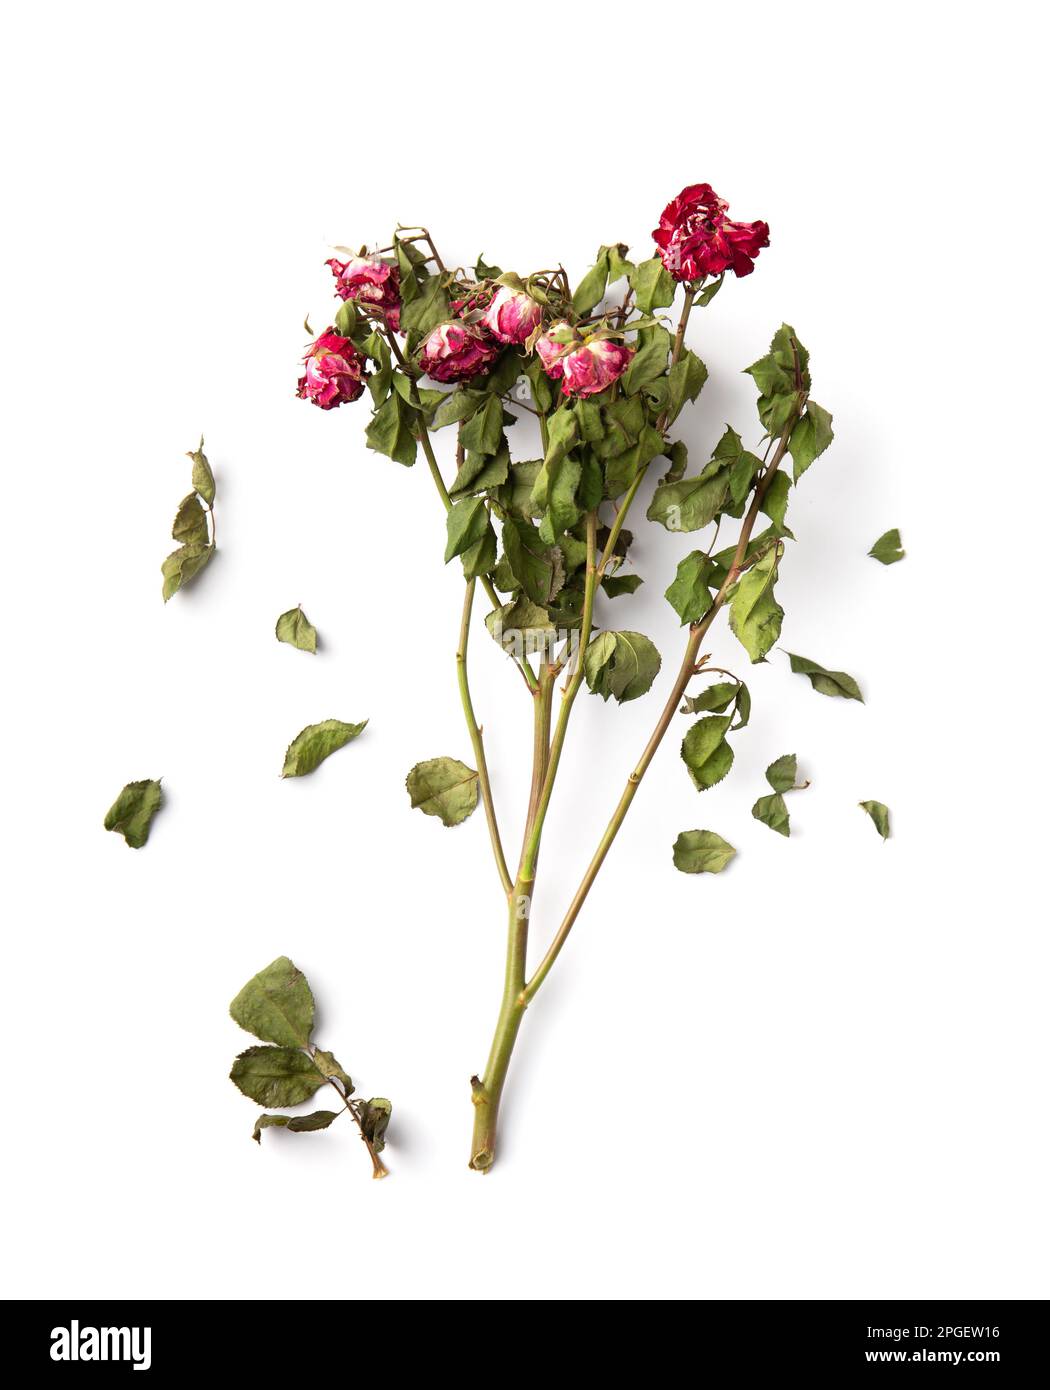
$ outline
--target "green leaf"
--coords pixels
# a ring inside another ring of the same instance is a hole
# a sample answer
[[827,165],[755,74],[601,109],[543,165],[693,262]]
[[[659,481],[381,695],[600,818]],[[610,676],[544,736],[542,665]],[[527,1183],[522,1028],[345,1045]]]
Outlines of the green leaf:
[[470,418],[488,398],[487,393],[474,390],[460,386],[447,394],[435,410],[432,421],[433,428],[437,429]]
[[675,579],[665,592],[665,596],[679,617],[682,624],[697,622],[712,606],[712,597],[707,582],[712,567],[708,556],[700,551],[694,551],[685,557],[678,565]]
[[782,324],[772,339],[769,353],[744,370],[752,376],[762,396],[767,397],[794,395],[799,389],[809,389],[808,354],[790,325]]
[[409,303],[405,302],[403,295],[400,322],[401,331],[409,340],[410,350],[435,327],[449,318],[450,312],[449,298],[440,275],[434,275],[427,280],[420,294]]
[[635,293],[635,302],[639,311],[644,314],[649,314],[656,308],[669,306],[673,301],[675,294],[675,281],[666,269],[658,256],[636,264],[629,278]]
[[796,654],[788,653],[792,672],[807,675],[814,689],[827,696],[842,697],[863,702],[863,696],[855,679],[844,672],[827,670],[816,662]]
[[786,804],[780,791],[760,797],[752,808],[752,816],[776,832],[785,836],[790,836],[790,819]]
[[564,584],[564,569],[559,548],[546,546],[533,526],[512,516],[504,525],[502,533],[504,552],[514,578],[533,602],[542,606],[549,604]]
[[902,547],[899,528],[892,528],[878,538],[867,554],[886,566],[904,559],[906,553]]
[[666,370],[672,342],[670,333],[659,323],[642,331],[638,336],[637,349],[623,378],[623,388],[629,395],[638,392],[648,383],[663,375]]
[[458,760],[447,757],[439,757],[416,764],[407,776],[406,785],[413,808],[421,809],[425,814],[439,817],[444,826],[451,827],[459,824],[470,816],[477,806],[479,774]]
[[542,466],[542,460],[527,460],[516,463],[510,463],[507,482],[501,486],[497,495],[497,501],[503,510],[524,520],[535,520],[540,514],[532,499],[532,495],[536,480]]
[[263,1041],[287,1048],[302,1048],[309,1044],[314,1021],[314,999],[305,976],[288,957],[282,955],[250,979],[230,1004],[230,1014],[241,1027]]
[[382,1152],[385,1147],[385,1136],[390,1120],[392,1109],[391,1103],[387,1098],[375,1097],[362,1103],[359,1116],[362,1133],[371,1144],[376,1153]]
[[491,455],[477,452],[468,452],[449,491],[450,498],[454,501],[462,500],[466,496],[481,493],[500,486],[508,480],[510,466],[509,448],[504,441],[496,453]]
[[462,552],[461,559],[465,580],[469,581],[488,574],[496,566],[497,556],[497,544],[495,532],[491,522],[487,522],[484,533],[479,540]]
[[374,407],[378,407],[388,396],[393,376],[392,360],[389,346],[378,330],[374,330],[361,344],[362,349],[376,365],[377,370],[366,379]]
[[261,1143],[261,1133],[263,1129],[271,1127],[284,1127],[290,1132],[312,1132],[327,1129],[338,1116],[338,1112],[319,1110],[306,1115],[291,1116],[272,1114],[263,1114],[256,1121],[252,1137],[257,1142]]
[[417,441],[410,425],[412,410],[395,391],[376,410],[366,430],[366,443],[368,447],[406,466],[414,464],[416,457]]
[[207,514],[200,501],[196,492],[192,492],[181,501],[172,528],[172,538],[186,545],[206,545],[209,540]]
[[447,532],[447,542],[444,558],[446,564],[483,538],[489,523],[489,513],[482,497],[456,502],[447,514],[446,520]]
[[677,482],[684,477],[688,464],[688,448],[682,441],[676,441],[664,450],[669,462],[669,467],[660,482],[666,483]]
[[186,453],[192,462],[191,479],[191,486],[202,497],[206,504],[210,506],[214,503],[216,490],[214,476],[208,460],[204,452],[204,438],[202,434],[198,450]]
[[678,836],[673,847],[673,861],[676,868],[685,873],[695,874],[707,872],[717,873],[722,871],[737,852],[735,848],[715,832],[707,830],[682,831]]
[[495,454],[499,449],[503,439],[503,406],[496,396],[489,394],[484,404],[463,427],[460,438],[464,449],[490,455]]
[[288,1047],[256,1046],[245,1050],[235,1060],[229,1077],[242,1093],[263,1106],[291,1107],[307,1100],[324,1084],[324,1078],[304,1052]]
[[857,804],[867,812],[884,841],[890,837],[890,815],[889,808],[884,804],[875,800],[865,800]]
[[278,618],[275,631],[278,641],[289,644],[298,649],[313,653],[317,651],[317,631],[305,616],[301,606],[297,607],[284,613]]
[[162,593],[165,603],[205,567],[214,552],[214,546],[195,544],[183,546],[169,555],[162,563],[162,574],[163,578]]
[[161,784],[159,780],[140,780],[125,785],[104,818],[104,829],[122,834],[127,845],[136,849],[143,847],[148,841],[153,818],[162,803]]
[[634,270],[634,265],[627,257],[628,246],[622,243],[617,243],[602,248],[602,251],[607,253],[609,262],[609,270],[608,281],[610,285],[625,277],[629,277]]
[[809,783],[797,784],[797,755],[791,754],[781,756],[768,766],[765,774],[767,782],[777,792],[802,789]]
[[633,574],[624,576],[614,575],[603,577],[600,585],[608,597],[613,598],[626,594],[630,594],[636,591],[643,581],[640,575]]
[[725,737],[731,723],[731,717],[711,715],[700,720],[690,728],[683,739],[681,755],[697,790],[705,790],[722,780],[730,770],[735,756]]
[[731,469],[729,477],[729,494],[735,504],[740,504],[749,493],[755,476],[762,466],[760,459],[750,452],[742,451]]
[[344,1090],[347,1095],[353,1094],[355,1089],[352,1080],[331,1052],[316,1048],[313,1052],[313,1060],[315,1065],[327,1079],[334,1078],[341,1082]]
[[350,300],[345,300],[340,305],[336,312],[333,325],[337,333],[345,337],[351,337],[356,329],[358,316],[354,303]]
[[717,294],[722,286],[725,276],[724,271],[715,281],[704,287],[697,297],[695,302],[700,307],[706,307],[713,299]]
[[548,652],[557,638],[557,627],[547,609],[536,604],[525,596],[521,596],[491,612],[484,618],[489,632],[505,651],[515,655],[527,655],[537,652]]
[[604,296],[609,274],[609,249],[603,246],[599,252],[596,262],[582,279],[573,297],[573,308],[577,315],[585,317]]
[[544,520],[547,532],[545,539],[552,544],[560,533],[571,528],[578,518],[578,510],[574,504],[575,492],[582,471],[578,460],[569,460],[568,455],[579,439],[579,423],[575,412],[563,405],[549,418],[547,450],[533,487],[532,500],[537,509],[545,514]]
[[610,696],[620,703],[640,697],[650,689],[661,667],[661,658],[654,644],[643,634],[627,631],[608,631],[601,633],[590,642],[584,654],[584,674],[590,690],[607,701]]
[[399,292],[402,305],[406,306],[418,298],[421,293],[415,272],[415,266],[410,253],[410,248],[395,237],[395,253],[398,266],[400,283]]
[[833,440],[832,415],[810,399],[807,403],[805,412],[792,429],[788,448],[793,460],[793,477],[796,484],[814,460],[826,450]]
[[677,418],[686,400],[693,401],[698,396],[708,377],[708,371],[705,364],[691,351],[685,350],[678,362],[670,369],[669,384],[669,405],[670,409],[669,422]]
[[306,775],[312,772],[332,753],[356,738],[364,729],[368,720],[357,723],[346,723],[332,718],[320,723],[308,726],[301,731],[287,749],[281,777],[293,777]]
[[727,427],[709,462],[697,477],[659,484],[648,509],[647,518],[662,523],[669,531],[692,531],[701,529],[710,523],[722,509],[727,499],[733,469],[743,453],[740,437],[732,428]]
[[668,531],[697,531],[708,525],[722,509],[728,493],[728,469],[721,468],[712,474],[658,485],[646,514],[650,520],[660,522]]
[[752,663],[763,661],[766,654],[779,638],[784,611],[776,601],[773,590],[782,546],[778,543],[773,546],[754,566],[743,575],[736,586],[730,601],[730,627],[748,653]]
[[736,723],[731,727],[734,731],[746,726],[749,722],[751,710],[751,699],[748,687],[741,681],[736,702]]
[[736,701],[741,685],[734,681],[724,681],[715,683],[695,696],[686,696],[679,713],[700,713],[705,712],[724,713],[728,706]]
[[791,485],[786,473],[779,471],[774,474],[765,491],[760,507],[761,511],[770,518],[779,533],[790,535],[785,526],[786,511]]

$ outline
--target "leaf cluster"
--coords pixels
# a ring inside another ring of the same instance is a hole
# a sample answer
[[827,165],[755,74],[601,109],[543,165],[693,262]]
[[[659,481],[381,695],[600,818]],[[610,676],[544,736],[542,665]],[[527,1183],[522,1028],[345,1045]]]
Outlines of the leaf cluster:
[[[292,1133],[312,1132],[328,1128],[344,1111],[350,1114],[357,1124],[373,1158],[375,1177],[386,1175],[378,1156],[383,1148],[392,1106],[386,1098],[357,1099],[351,1078],[332,1053],[321,1049],[312,1042],[315,1011],[314,998],[306,977],[289,958],[282,955],[249,980],[229,1005],[232,1019],[265,1045],[249,1047],[235,1058],[229,1077],[241,1092],[265,1110],[257,1119],[251,1136],[259,1143],[265,1128],[280,1127]],[[286,1109],[305,1103],[325,1084],[330,1085],[340,1100],[340,1111],[321,1110],[293,1115],[269,1113],[271,1107]]]

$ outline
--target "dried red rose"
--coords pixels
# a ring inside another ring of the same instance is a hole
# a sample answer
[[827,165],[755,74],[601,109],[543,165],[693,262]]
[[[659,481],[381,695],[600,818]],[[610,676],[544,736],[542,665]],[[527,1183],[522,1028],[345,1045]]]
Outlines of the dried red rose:
[[769,245],[769,228],[766,222],[741,223],[727,218],[728,204],[716,194],[708,183],[687,186],[662,212],[659,226],[652,234],[665,267],[677,281],[696,281],[708,276],[718,276],[731,269],[738,277],[752,273],[759,250]]

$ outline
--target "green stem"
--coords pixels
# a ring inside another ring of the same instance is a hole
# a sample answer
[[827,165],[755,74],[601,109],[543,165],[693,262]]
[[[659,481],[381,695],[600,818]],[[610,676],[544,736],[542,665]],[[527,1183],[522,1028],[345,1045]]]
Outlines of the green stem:
[[[494,1161],[499,1109],[513,1050],[525,1011],[524,988],[526,975],[529,918],[536,874],[525,871],[525,850],[508,905],[508,931],[502,1000],[484,1077],[471,1079],[475,1118],[469,1167],[478,1171],[486,1171]],[[545,666],[541,672],[534,710],[533,761],[529,808],[525,835],[526,845],[529,840],[547,764],[553,678]]]
[[529,831],[522,857],[522,872],[529,876],[534,876],[544,824],[560,762],[573,705],[584,678],[584,655],[590,639],[597,582],[596,550],[597,514],[592,512],[586,518],[587,558],[579,644],[572,673],[563,693],[559,713],[535,812],[531,818]]
[[470,622],[476,581],[472,579],[466,585],[456,660],[461,701],[478,769],[479,783],[494,857],[504,892],[509,895],[512,891],[513,885],[502,846],[491,788],[481,729],[476,720],[469,685],[467,661]]
[[542,985],[565,943],[594,881],[624,820],[640,784],[676,713],[688,682],[695,673],[700,646],[738,577],[744,564],[748,544],[767,490],[786,452],[791,431],[804,402],[801,396],[796,412],[781,436],[776,452],[756,488],[752,502],[742,525],[733,559],[726,578],[702,620],[691,626],[684,657],[673,687],[652,734],[630,775],[618,803],[565,916],[547,952],[523,991],[523,1002],[527,1006]]
[[[358,1111],[350,1097],[338,1082],[318,1067],[327,1082],[333,1087],[347,1112],[351,1115],[360,1132],[360,1136],[367,1149],[373,1165],[373,1179],[382,1179],[389,1175],[389,1171],[384,1164],[365,1132]],[[316,1067],[316,1062],[311,1051],[310,1055]]]

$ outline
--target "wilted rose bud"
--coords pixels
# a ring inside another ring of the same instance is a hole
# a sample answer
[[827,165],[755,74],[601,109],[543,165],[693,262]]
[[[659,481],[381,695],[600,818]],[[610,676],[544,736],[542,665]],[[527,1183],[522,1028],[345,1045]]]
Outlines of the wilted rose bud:
[[[625,372],[636,350],[614,340],[596,338],[582,342],[558,343],[544,334],[537,342],[536,346],[547,375],[555,379],[562,378],[562,394],[586,397],[603,391]],[[556,330],[567,325],[555,325]]]
[[573,327],[565,319],[555,323],[538,338],[535,344],[535,350],[539,356],[546,374],[555,379],[562,377],[564,356],[580,341]]
[[752,273],[759,250],[769,245],[769,228],[765,222],[741,223],[726,218],[728,205],[707,183],[688,186],[662,212],[659,226],[652,234],[665,267],[677,281],[695,281],[707,276],[718,276],[730,269],[739,277]]
[[313,343],[304,359],[306,366],[304,375],[299,379],[297,395],[326,410],[357,399],[363,392],[365,381],[365,357],[348,338],[343,337],[330,327]]
[[435,380],[447,383],[469,379],[487,370],[500,352],[501,346],[486,335],[482,329],[457,321],[449,321],[436,326],[424,340],[419,359],[422,370]]
[[482,317],[482,323],[495,338],[506,344],[523,344],[539,325],[542,313],[540,304],[527,293],[505,286],[500,286]]
[[397,267],[376,257],[357,256],[343,263],[333,258],[326,261],[336,279],[336,292],[344,301],[350,300],[375,309],[393,331],[399,331],[400,308],[399,275]]

